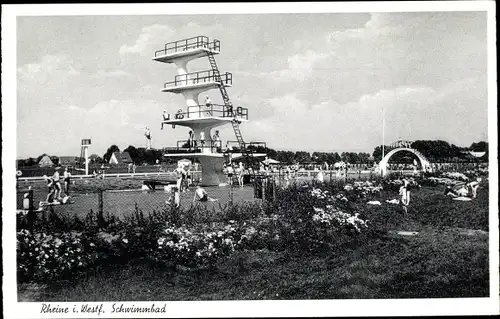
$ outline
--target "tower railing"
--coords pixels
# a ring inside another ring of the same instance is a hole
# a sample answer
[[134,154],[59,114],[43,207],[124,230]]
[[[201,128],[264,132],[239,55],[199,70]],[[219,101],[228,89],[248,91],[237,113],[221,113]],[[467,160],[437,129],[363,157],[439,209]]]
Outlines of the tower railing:
[[164,88],[171,88],[181,86],[204,83],[209,82],[215,82],[220,83],[223,85],[232,85],[232,75],[229,71],[223,74],[219,74],[210,69],[205,71],[193,72],[182,75],[176,75],[174,81],[166,82],[164,84]]
[[[227,141],[224,147],[222,141],[213,140],[209,138],[204,140],[196,139],[198,140],[178,140],[175,147],[166,147],[162,150],[166,153],[203,153],[203,151],[209,149],[211,153],[240,153],[241,151],[238,141]],[[267,148],[265,142],[249,142],[245,144],[245,148],[248,153],[255,153],[264,152]]]
[[189,109],[197,106],[192,106],[187,108],[187,110],[179,109],[177,113],[167,118],[164,117],[164,121],[176,119],[185,119],[209,117],[235,118],[241,120],[248,120],[248,109],[241,107],[229,107],[225,105],[215,104],[211,104],[210,106],[202,105],[197,105],[200,109],[193,111]]
[[163,50],[155,51],[155,57],[174,53],[182,51],[186,51],[192,49],[203,48],[215,51],[220,51],[220,40],[214,39],[211,43],[208,37],[204,36],[195,37],[184,39],[172,42],[166,43]]
[[[253,153],[264,152],[267,148],[267,147],[265,142],[243,142],[245,150],[249,153]],[[227,141],[226,144],[226,151],[231,152],[241,152],[241,145],[239,141]]]
[[210,152],[215,153],[223,153],[222,146],[222,141],[216,141],[209,139],[203,140],[197,139],[199,140],[178,140],[176,147],[168,147],[164,148],[164,152],[168,154],[169,153],[202,153],[205,149],[210,149]]

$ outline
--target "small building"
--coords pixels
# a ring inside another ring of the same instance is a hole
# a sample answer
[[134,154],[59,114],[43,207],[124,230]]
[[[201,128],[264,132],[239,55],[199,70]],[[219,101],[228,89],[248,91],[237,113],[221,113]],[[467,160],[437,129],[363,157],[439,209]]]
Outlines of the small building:
[[60,156],[59,159],[59,165],[62,166],[74,166],[76,165],[78,161],[78,157],[72,156]]
[[127,152],[114,152],[111,157],[109,163],[110,164],[128,164],[133,163],[133,162],[129,153]]
[[44,155],[40,160],[38,163],[38,166],[41,167],[51,167],[55,164],[53,162],[48,155]]

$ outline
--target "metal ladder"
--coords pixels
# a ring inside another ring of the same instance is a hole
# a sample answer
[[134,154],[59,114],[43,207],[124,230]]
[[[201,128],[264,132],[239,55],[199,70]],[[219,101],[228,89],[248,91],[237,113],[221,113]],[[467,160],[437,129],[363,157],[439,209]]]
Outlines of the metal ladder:
[[[231,113],[234,117],[234,112],[232,103],[230,100],[229,96],[220,76],[220,72],[217,65],[215,58],[212,52],[208,50],[207,54],[211,68],[213,72],[215,81],[219,83],[218,86],[222,96],[225,106]],[[250,161],[250,153],[246,147],[239,126],[240,122],[235,117],[232,122],[232,126],[246,165],[249,169]]]

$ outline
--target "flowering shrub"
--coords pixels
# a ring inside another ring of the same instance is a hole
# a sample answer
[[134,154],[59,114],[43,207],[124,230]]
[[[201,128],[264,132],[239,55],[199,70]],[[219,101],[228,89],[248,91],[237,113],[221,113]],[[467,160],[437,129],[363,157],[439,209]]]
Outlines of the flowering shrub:
[[325,209],[319,208],[314,207],[314,215],[312,216],[312,220],[317,223],[330,227],[335,230],[345,231],[346,230],[354,230],[357,232],[361,232],[362,229],[367,228],[367,221],[363,220],[359,218],[359,213],[352,215],[341,211],[331,205],[327,205]]
[[367,196],[369,194],[380,194],[380,193],[383,189],[382,185],[377,185],[376,186],[374,182],[366,181],[354,181],[356,182],[346,184],[343,189],[350,192],[355,192],[357,196],[357,198],[363,198]]
[[366,223],[350,203],[363,196],[363,192],[371,192],[376,186],[363,183],[350,184],[345,188],[343,184],[333,183],[294,185],[279,191],[272,210],[277,216],[270,229],[272,238],[279,237],[278,247],[298,252],[324,251],[338,248],[355,240],[366,228]]
[[157,250],[155,255],[156,259],[173,263],[177,265],[181,265],[190,267],[201,266],[212,266],[219,258],[227,256],[234,250],[238,242],[236,238],[237,232],[237,228],[232,221],[230,224],[219,230],[213,231],[193,232],[184,227],[167,226],[163,233],[157,240]]
[[46,280],[72,273],[76,270],[83,269],[93,263],[98,257],[96,250],[96,245],[85,237],[81,232],[72,232],[60,234],[48,235],[44,233],[32,233],[27,230],[22,230],[17,233],[18,267],[19,275],[23,278],[32,278]]

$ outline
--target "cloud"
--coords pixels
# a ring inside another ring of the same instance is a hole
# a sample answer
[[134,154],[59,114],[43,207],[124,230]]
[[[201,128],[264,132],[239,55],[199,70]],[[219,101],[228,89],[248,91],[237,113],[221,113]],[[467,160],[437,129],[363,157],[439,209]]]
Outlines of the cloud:
[[[473,87],[470,83],[477,83],[472,79],[468,79],[438,88],[411,86],[402,86],[380,90],[371,94],[364,94],[357,99],[344,103],[329,99],[312,105],[297,97],[296,92],[269,99],[268,103],[273,109],[273,115],[244,125],[241,130],[247,138],[255,140],[266,140],[270,147],[283,149],[338,150],[370,151],[382,141],[382,109],[386,110],[386,142],[401,139],[434,139],[438,136],[446,140],[460,145],[472,142],[474,137],[486,133],[487,119],[487,109],[473,110],[477,100],[466,98],[471,93],[463,90],[464,86]],[[464,131],[457,131],[456,126],[463,127]]]
[[53,82],[59,82],[70,77],[80,75],[80,71],[76,68],[73,60],[66,55],[60,54],[62,55],[45,55],[38,62],[26,64],[17,69],[19,80],[41,84]]
[[97,78],[118,78],[129,77],[133,77],[133,75],[128,72],[121,70],[112,70],[108,71],[100,70],[93,75],[93,76]]
[[120,56],[125,56],[128,54],[138,54],[142,56],[154,56],[154,51],[161,49],[161,45],[163,45],[164,39],[170,38],[174,35],[175,31],[174,29],[166,25],[153,24],[155,25],[146,26],[142,28],[139,36],[136,40],[134,44],[130,45],[125,44],[120,47],[119,52]]

